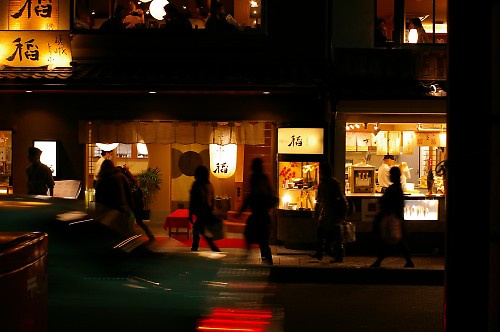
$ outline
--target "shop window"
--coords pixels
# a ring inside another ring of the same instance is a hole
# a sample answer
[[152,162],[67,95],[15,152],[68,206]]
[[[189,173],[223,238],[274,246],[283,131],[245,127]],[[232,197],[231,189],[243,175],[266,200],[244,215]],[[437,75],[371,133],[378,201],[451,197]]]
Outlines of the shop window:
[[146,144],[142,143],[132,144],[127,144],[121,143],[117,146],[116,151],[116,157],[119,158],[123,159],[142,158],[148,158],[148,150]]
[[148,158],[148,150],[146,144],[142,143],[137,143],[137,158]]
[[[384,21],[387,40],[397,44],[408,43],[436,44],[447,43],[447,0],[423,0],[419,1],[407,0],[376,0],[376,22]],[[414,19],[416,23],[410,24]]]
[[[163,0],[110,0],[106,1],[98,0],[73,0],[72,5],[72,29],[82,33],[87,30],[98,30],[102,23],[108,19],[112,15],[115,4],[125,7],[126,13],[140,17],[141,23],[134,23],[134,27],[130,26],[123,31],[128,31],[142,29],[147,32],[150,29],[162,29],[165,25],[165,20],[163,19],[165,12],[163,7],[168,3],[174,4],[182,14],[188,18],[194,30],[204,30],[206,22],[210,14],[210,9],[211,3],[215,0],[193,0],[189,1],[181,0],[173,0],[169,1]],[[236,0],[226,1],[222,1],[226,13],[232,16],[227,20],[237,26],[240,31],[257,31],[261,29],[262,21],[262,13],[261,9],[264,5],[265,0]]]
[[122,144],[122,143],[118,145],[116,152],[117,158],[132,158],[132,144]]
[[1,130],[0,133],[0,194],[12,193],[11,181],[12,167],[12,131],[8,130]]

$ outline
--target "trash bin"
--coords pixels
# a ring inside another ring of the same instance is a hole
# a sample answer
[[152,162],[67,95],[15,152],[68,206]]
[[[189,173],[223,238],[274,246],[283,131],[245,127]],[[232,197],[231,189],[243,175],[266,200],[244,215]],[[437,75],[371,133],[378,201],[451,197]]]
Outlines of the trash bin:
[[47,332],[47,256],[48,234],[40,232],[0,232],[0,282],[1,306],[1,330],[7,332]]

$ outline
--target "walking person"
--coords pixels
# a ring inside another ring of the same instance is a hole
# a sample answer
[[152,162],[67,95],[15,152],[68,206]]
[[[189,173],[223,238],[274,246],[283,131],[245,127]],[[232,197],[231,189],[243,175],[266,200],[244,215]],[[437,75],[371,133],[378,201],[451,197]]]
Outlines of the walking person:
[[[401,178],[401,171],[398,166],[394,166],[389,170],[391,184],[387,189],[379,201],[379,211],[374,218],[373,231],[378,243],[378,253],[376,261],[369,266],[372,267],[380,267],[383,260],[387,257],[390,250],[395,249],[402,253],[406,261],[404,267],[413,268],[414,264],[412,260],[409,247],[405,240],[404,213],[404,195],[400,180]],[[383,218],[394,214],[399,220],[396,226],[401,228],[400,237],[395,243],[388,243],[381,234],[387,231],[386,226],[382,224]]]
[[279,202],[274,194],[272,188],[269,178],[263,171],[263,162],[261,158],[253,158],[251,166],[252,173],[250,179],[250,192],[244,201],[242,206],[238,213],[239,215],[248,208],[252,211],[248,218],[244,233],[247,248],[247,255],[249,252],[252,244],[258,244],[259,246],[262,262],[271,265],[273,264],[273,259],[269,241],[271,222],[270,210]]
[[154,242],[156,239],[149,227],[145,224],[143,219],[144,205],[144,201],[143,192],[139,185],[137,178],[132,174],[127,166],[119,166],[118,168],[126,177],[129,183],[130,189],[132,195],[133,203],[133,211],[135,219],[136,224],[142,228],[147,236],[150,242]]
[[348,203],[341,189],[339,181],[332,176],[332,169],[330,163],[326,162],[321,162],[319,168],[319,181],[315,209],[315,214],[318,223],[317,232],[317,251],[310,256],[321,261],[325,252],[334,259],[329,263],[342,263],[344,256],[344,250],[341,233],[340,225],[345,219],[348,208]]
[[189,220],[192,225],[193,223],[193,238],[191,251],[198,251],[200,239],[202,235],[210,247],[212,251],[217,252],[221,251],[210,237],[205,235],[205,226],[213,221],[215,217],[213,213],[215,200],[214,188],[209,179],[209,171],[207,167],[200,164],[195,170],[194,178],[195,179],[190,190],[189,213]]
[[52,174],[52,170],[46,165],[41,162],[40,159],[42,152],[41,150],[35,147],[30,147],[28,150],[28,159],[30,164],[26,170],[28,191],[28,195],[48,195],[53,196],[55,183]]
[[96,191],[95,197],[96,205],[96,215],[95,219],[123,235],[128,236],[133,235],[133,200],[128,180],[122,172],[114,165],[113,161],[107,159],[103,161],[100,169],[95,189]]

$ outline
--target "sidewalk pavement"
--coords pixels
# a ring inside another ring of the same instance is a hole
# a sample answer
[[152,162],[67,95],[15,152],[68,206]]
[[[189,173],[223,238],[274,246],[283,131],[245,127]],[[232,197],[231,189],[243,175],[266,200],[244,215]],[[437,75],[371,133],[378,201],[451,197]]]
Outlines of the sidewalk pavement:
[[[330,263],[331,257],[325,256],[321,262],[309,256],[312,252],[287,249],[281,246],[271,245],[274,261],[272,266],[262,263],[260,257],[260,252],[258,248],[252,248],[250,253],[246,256],[246,250],[241,248],[221,248],[222,253],[215,253],[206,248],[202,248],[197,252],[191,252],[190,247],[184,245],[180,242],[163,234],[159,235],[157,241],[147,245],[150,250],[157,252],[166,252],[184,255],[197,255],[201,257],[212,259],[219,259],[227,266],[247,266],[267,268],[271,269],[271,279],[276,282],[319,283],[323,282],[381,284],[444,285],[444,265],[445,261],[443,256],[421,255],[412,257],[415,268],[404,268],[405,261],[403,257],[389,257],[384,260],[380,268],[371,268],[370,264],[375,261],[375,257],[365,256],[351,256],[347,255],[342,263]],[[147,241],[147,237],[142,237],[143,241]]]

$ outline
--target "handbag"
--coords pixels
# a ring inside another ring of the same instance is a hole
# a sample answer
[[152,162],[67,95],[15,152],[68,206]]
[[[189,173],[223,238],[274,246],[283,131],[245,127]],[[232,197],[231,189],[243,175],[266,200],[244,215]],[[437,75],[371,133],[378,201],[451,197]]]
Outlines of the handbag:
[[340,226],[342,242],[343,243],[355,242],[356,240],[356,229],[355,225],[350,222],[345,221],[340,224]]
[[218,218],[214,218],[213,222],[207,223],[205,224],[204,229],[203,235],[208,238],[209,238],[214,241],[223,239],[224,238],[224,234],[223,225],[222,219]]
[[398,218],[396,214],[392,213],[393,214],[383,215],[380,226],[381,235],[381,239],[388,244],[393,245],[398,243],[402,238],[402,219]]

